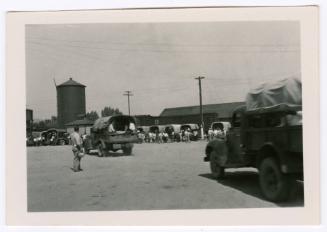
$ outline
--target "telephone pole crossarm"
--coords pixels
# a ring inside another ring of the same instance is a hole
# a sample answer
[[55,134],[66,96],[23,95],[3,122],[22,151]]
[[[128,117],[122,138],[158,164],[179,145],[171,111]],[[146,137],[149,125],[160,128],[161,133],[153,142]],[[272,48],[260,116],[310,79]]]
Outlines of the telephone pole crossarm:
[[132,96],[134,95],[130,92],[132,91],[127,90],[129,91],[125,91],[125,93],[123,95],[128,97],[128,114],[130,117],[130,96]]

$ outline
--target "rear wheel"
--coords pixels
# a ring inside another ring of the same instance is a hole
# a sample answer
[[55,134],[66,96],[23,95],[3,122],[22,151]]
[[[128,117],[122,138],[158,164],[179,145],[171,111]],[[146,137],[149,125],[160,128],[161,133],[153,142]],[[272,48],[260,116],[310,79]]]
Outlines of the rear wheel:
[[131,155],[132,154],[132,150],[133,146],[131,145],[126,145],[128,146],[124,146],[122,149],[124,154],[127,155]]
[[281,173],[278,163],[275,158],[269,157],[262,160],[260,165],[259,172],[260,187],[265,198],[271,201],[278,202],[286,200],[289,197],[291,188],[291,178],[285,174]]
[[65,141],[64,140],[60,140],[59,143],[59,145],[66,145]]
[[212,174],[212,175],[215,179],[219,179],[224,177],[225,175],[225,168],[220,165],[220,158],[217,152],[213,150],[210,154],[210,167]]

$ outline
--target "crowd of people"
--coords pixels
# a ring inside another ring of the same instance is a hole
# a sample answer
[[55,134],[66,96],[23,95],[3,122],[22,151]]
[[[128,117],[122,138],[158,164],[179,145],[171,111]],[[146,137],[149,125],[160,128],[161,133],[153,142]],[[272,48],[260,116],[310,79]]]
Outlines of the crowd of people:
[[140,140],[141,143],[160,143],[181,142],[186,142],[195,141],[199,139],[198,135],[198,131],[192,131],[188,128],[189,129],[182,130],[179,132],[174,132],[173,130],[169,130],[161,131],[161,132],[158,130],[146,132],[138,130],[138,136]]
[[[198,130],[193,131],[189,129],[185,129],[178,132],[171,131],[170,133],[165,131],[161,132],[157,131],[151,132],[152,131],[147,132],[141,131],[138,130],[138,136],[140,140],[141,143],[159,143],[180,142],[185,142],[196,141],[200,138],[200,134]],[[226,133],[224,129],[220,128],[209,128],[209,130],[204,134],[204,138],[209,141],[210,141],[214,139],[225,139],[226,135]]]

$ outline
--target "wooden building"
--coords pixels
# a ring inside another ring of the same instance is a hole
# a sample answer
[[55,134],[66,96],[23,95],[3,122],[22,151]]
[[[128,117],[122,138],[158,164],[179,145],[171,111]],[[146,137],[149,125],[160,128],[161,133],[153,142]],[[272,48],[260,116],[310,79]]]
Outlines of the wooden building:
[[79,134],[84,135],[82,134],[86,134],[89,135],[94,122],[87,119],[78,119],[80,120],[76,120],[69,123],[65,124],[66,129],[69,134],[73,132],[75,127],[78,127],[79,129]]

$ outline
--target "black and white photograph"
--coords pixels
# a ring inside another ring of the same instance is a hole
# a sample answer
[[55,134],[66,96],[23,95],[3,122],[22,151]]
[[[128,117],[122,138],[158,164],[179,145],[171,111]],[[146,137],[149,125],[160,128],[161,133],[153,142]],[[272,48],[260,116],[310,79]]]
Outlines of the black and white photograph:
[[26,25],[26,64],[27,112],[27,131],[28,211],[35,211],[192,209],[303,206],[302,107],[299,22],[280,21],[276,22],[239,22],[116,24]]
[[308,108],[302,108],[303,96],[303,71],[301,25],[301,20],[226,20],[215,21],[172,21],[166,22],[151,20],[147,22],[95,22],[25,23],[24,28],[24,41],[26,116],[26,153],[23,157],[26,161],[26,213],[134,211],[264,209],[304,209],[307,203],[304,154],[303,119]]

